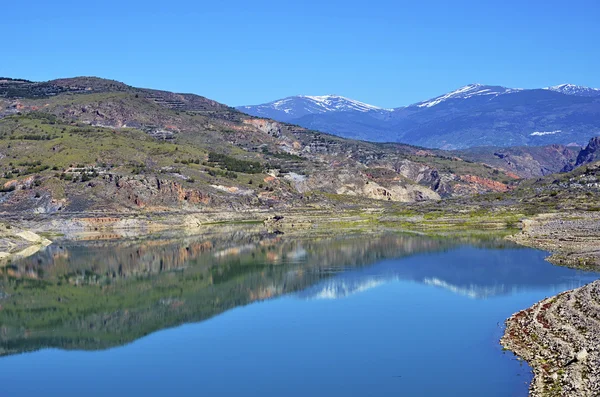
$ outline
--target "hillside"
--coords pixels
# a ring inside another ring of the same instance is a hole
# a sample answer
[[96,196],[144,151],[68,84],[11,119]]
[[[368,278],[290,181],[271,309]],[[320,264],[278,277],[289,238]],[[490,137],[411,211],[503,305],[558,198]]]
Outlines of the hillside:
[[349,140],[287,124],[249,116],[227,106],[197,95],[136,88],[116,81],[84,77],[39,83],[4,79],[0,83],[0,212],[14,217],[22,213],[149,212],[268,208],[285,208],[301,206],[334,207],[358,200],[419,201],[509,189],[516,176],[490,166],[462,159],[452,153],[425,150],[407,145],[371,143]]
[[459,150],[455,152],[461,158],[486,164],[515,174],[522,178],[532,178],[551,174],[566,170],[570,170],[574,168],[580,151],[579,147],[560,145],[550,145],[548,146],[537,146],[497,147],[476,147],[467,149]]
[[519,89],[477,84],[471,84],[440,96],[407,106],[390,109],[379,108],[343,97],[333,96],[316,97],[306,96],[291,97],[256,106],[241,106],[237,109],[249,114],[297,124],[304,127],[354,139],[360,139],[377,142],[399,142],[433,148],[452,149],[461,149],[478,146],[516,146],[562,144],[584,145],[589,139],[600,132],[597,127],[600,120],[600,90],[567,84],[539,89]]

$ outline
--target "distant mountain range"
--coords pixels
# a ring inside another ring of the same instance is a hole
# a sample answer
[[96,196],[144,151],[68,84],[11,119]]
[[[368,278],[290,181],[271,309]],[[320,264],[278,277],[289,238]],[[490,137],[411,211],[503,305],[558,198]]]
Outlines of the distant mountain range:
[[434,148],[459,149],[477,146],[516,146],[523,145],[570,144],[582,146],[592,137],[600,134],[600,89],[567,84],[537,89],[524,89],[476,84],[471,84],[437,97],[408,106],[389,109],[381,108],[337,95],[313,96],[294,96],[259,105],[241,106],[236,109],[251,115],[270,118],[349,138],[380,142],[399,142]]

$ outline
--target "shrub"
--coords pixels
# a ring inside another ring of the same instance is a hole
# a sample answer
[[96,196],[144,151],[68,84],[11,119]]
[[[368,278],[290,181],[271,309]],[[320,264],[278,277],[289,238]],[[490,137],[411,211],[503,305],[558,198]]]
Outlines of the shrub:
[[210,152],[208,162],[212,164],[217,165],[229,171],[246,173],[251,174],[259,173],[263,171],[263,167],[260,162],[256,161],[252,161],[240,160],[226,155],[213,152]]
[[13,185],[6,187],[2,187],[0,188],[0,192],[11,192],[15,190],[16,189],[15,185]]

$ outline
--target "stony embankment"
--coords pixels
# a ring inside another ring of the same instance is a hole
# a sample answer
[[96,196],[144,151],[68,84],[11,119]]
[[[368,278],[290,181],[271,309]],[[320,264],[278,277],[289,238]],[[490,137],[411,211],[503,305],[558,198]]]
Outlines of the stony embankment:
[[505,333],[501,341],[502,345],[527,361],[533,369],[534,379],[530,387],[530,396],[572,396],[585,397],[600,396],[600,279],[583,287],[544,300],[525,310],[518,312],[507,320]]
[[0,266],[6,263],[10,260],[14,258],[26,257],[51,244],[51,241],[37,234],[27,230],[17,229],[7,225],[0,224]]
[[552,253],[548,260],[553,263],[559,265],[580,268],[600,269],[600,212],[589,212],[562,214],[541,214],[522,222],[522,232],[509,238],[522,245],[543,249]]
[[[502,345],[528,362],[534,373],[534,379],[530,387],[530,396],[600,396],[600,280],[585,286],[544,300],[525,310],[518,312],[507,320],[505,333],[501,341]],[[522,221],[522,231],[508,238],[520,244],[552,252],[548,260],[557,265],[596,270],[600,269],[600,214],[593,212],[563,214],[541,214]]]

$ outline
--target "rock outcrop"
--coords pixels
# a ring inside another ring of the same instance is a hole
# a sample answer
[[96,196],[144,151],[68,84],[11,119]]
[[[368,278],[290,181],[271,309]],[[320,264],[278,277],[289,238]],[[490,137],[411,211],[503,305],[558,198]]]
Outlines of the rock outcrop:
[[563,172],[567,172],[571,171],[575,168],[579,167],[583,165],[598,161],[600,161],[600,137],[593,137],[589,142],[587,146],[583,149],[582,149],[578,155],[574,165],[567,165],[563,168]]
[[596,137],[591,139],[586,148],[582,149],[577,158],[575,166],[577,167],[586,164],[600,160],[600,137]]
[[501,342],[505,348],[509,349],[527,361],[533,369],[534,379],[530,387],[530,396],[564,396],[591,397],[600,396],[600,279],[588,285],[539,302],[529,309],[518,312],[507,320],[505,333]]
[[0,267],[12,259],[26,257],[51,244],[51,241],[37,234],[30,231],[17,229],[7,225],[0,224]]

